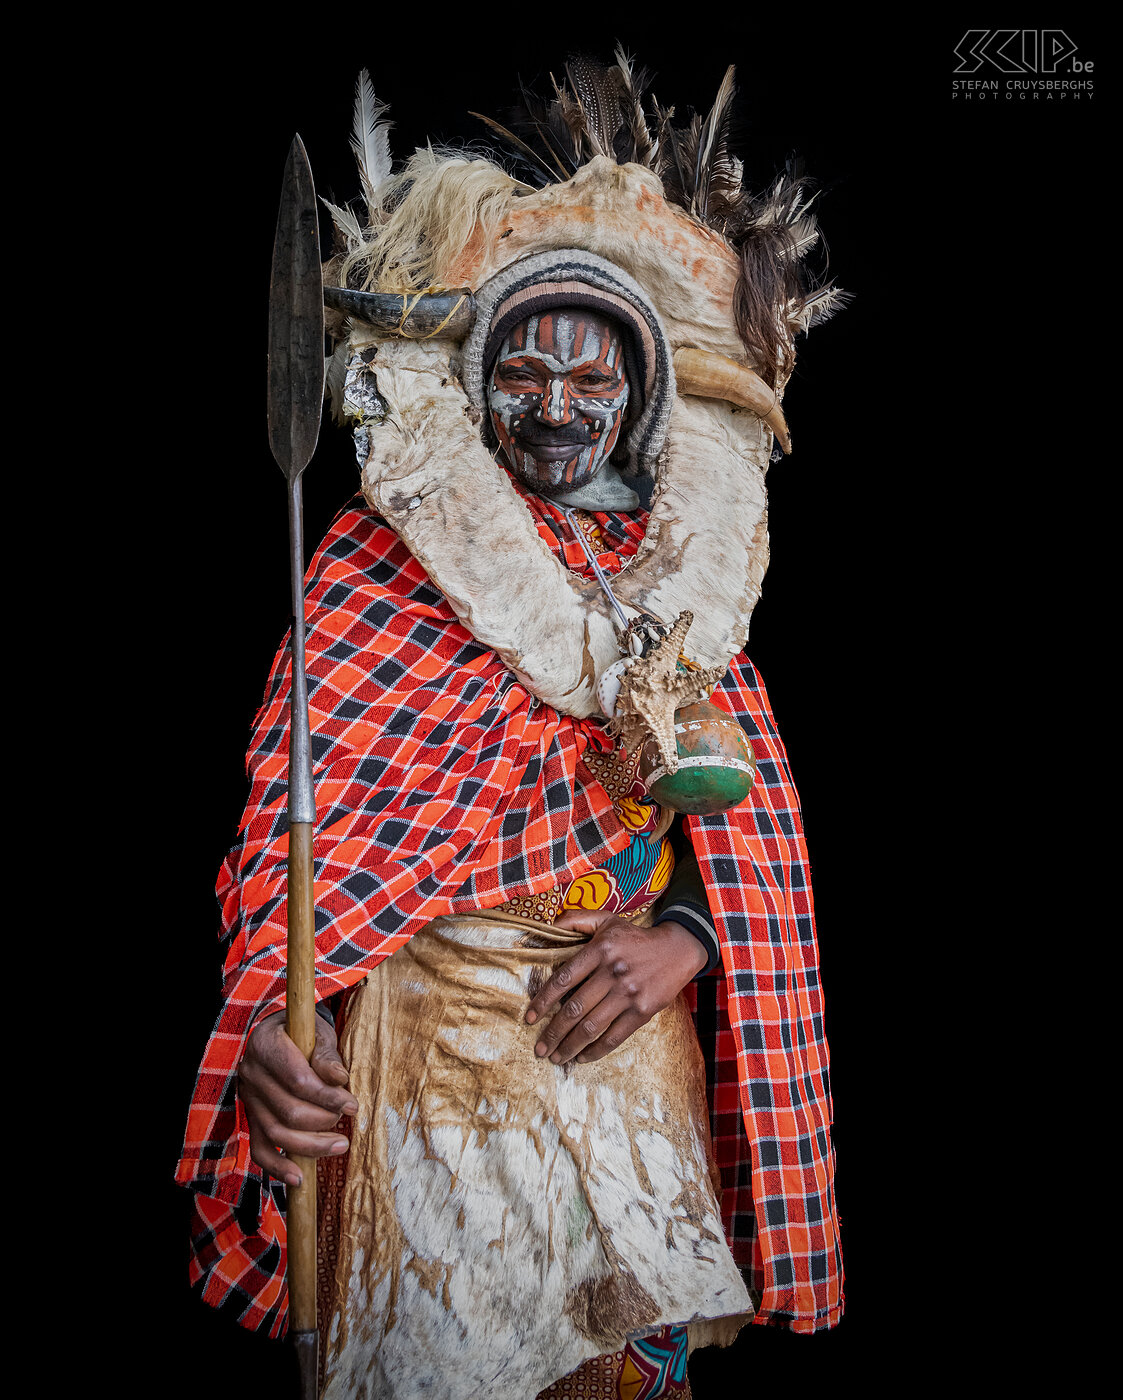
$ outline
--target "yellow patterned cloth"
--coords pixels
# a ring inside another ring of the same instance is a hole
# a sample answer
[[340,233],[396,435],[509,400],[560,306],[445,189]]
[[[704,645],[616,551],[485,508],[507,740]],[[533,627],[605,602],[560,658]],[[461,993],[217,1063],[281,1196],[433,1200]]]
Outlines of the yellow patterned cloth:
[[587,751],[582,761],[605,791],[620,822],[634,835],[631,844],[603,866],[549,890],[507,901],[491,912],[513,915],[545,924],[553,924],[563,910],[607,910],[632,923],[647,915],[668,887],[674,868],[674,853],[668,833],[675,814],[650,800],[638,775],[638,759],[629,757],[619,745],[611,754],[602,755]]

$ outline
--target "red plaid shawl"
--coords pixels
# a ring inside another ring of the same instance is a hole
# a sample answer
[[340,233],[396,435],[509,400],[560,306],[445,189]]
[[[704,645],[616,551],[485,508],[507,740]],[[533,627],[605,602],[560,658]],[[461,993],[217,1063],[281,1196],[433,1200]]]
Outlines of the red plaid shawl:
[[[436,915],[474,911],[553,887],[601,864],[630,838],[581,760],[586,747],[610,748],[599,723],[568,717],[535,700],[493,652],[477,644],[394,532],[357,499],[340,514],[318,550],[307,577],[309,625],[307,657],[317,818],[314,848],[318,999],[327,999],[355,984]],[[796,795],[763,687],[750,663],[737,657],[713,699],[739,718],[753,745],[759,776],[747,803],[732,813],[689,822],[723,949],[725,972],[695,983],[696,1019],[709,1064],[712,1124],[723,1181],[723,1211],[734,1256],[752,1270],[751,1286],[763,1296],[756,1319],[808,1332],[833,1325],[842,1313],[842,1272],[834,1198],[828,1070],[807,859]],[[259,1018],[283,1007],[286,923],[288,642],[275,660],[246,761],[252,786],[236,845],[223,864],[217,887],[226,942],[225,1005],[205,1051],[176,1178],[196,1191],[192,1279],[207,1303],[232,1312],[244,1326],[282,1333],[286,1316],[284,1187],[263,1177],[249,1157],[247,1122],[236,1094],[236,1071],[247,1035]],[[572,570],[588,575],[587,560],[557,509],[526,496],[542,537]],[[615,573],[642,539],[646,517],[598,514],[596,518],[614,553],[601,554],[601,566]]]

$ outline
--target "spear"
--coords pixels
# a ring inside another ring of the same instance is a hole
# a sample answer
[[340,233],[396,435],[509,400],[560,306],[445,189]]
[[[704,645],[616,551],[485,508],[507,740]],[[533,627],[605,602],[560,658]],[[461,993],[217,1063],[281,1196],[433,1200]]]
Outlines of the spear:
[[[270,448],[287,479],[292,600],[287,895],[287,1033],[308,1060],[315,1046],[315,954],[312,847],[315,808],[312,783],[305,659],[305,620],[301,477],[316,448],[322,411],[324,379],[324,313],[316,201],[311,171],[304,145],[297,134],[288,153],[273,253],[269,320],[268,421]],[[312,1158],[295,1157],[303,1182],[287,1191],[289,1328],[300,1366],[302,1400],[316,1400],[318,1389],[318,1337],[316,1313],[316,1164]]]

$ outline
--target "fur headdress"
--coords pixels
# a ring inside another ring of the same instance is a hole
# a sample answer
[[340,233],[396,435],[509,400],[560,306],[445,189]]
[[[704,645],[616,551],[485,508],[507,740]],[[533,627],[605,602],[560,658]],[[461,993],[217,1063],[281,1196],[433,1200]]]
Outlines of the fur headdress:
[[768,189],[755,194],[745,187],[743,165],[729,150],[735,69],[728,67],[709,115],[675,126],[675,110],[646,97],[647,76],[618,48],[610,68],[580,57],[570,60],[550,102],[524,90],[520,135],[486,116],[480,118],[506,145],[529,182],[517,179],[486,159],[420,149],[397,175],[391,174],[384,106],[376,101],[365,73],[361,76],[353,144],[360,157],[367,220],[332,206],[339,235],[339,255],[328,268],[345,287],[391,293],[453,287],[475,290],[498,271],[530,253],[567,247],[595,253],[627,271],[653,296],[674,347],[685,345],[725,355],[751,366],[770,389],[782,386],[794,368],[794,336],[831,316],[848,298],[833,285],[812,288],[805,260],[819,240],[812,184],[793,161]]
[[[492,461],[481,436],[484,359],[511,298],[566,266],[585,288],[623,298],[624,319],[641,338],[646,326],[656,362],[673,362],[649,384],[630,442],[638,466],[658,455],[656,488],[644,542],[612,585],[625,610],[650,614],[669,626],[687,610],[695,615],[686,647],[694,661],[718,673],[743,646],[768,557],[764,481],[773,443],[791,449],[780,401],[794,360],[794,335],[837,308],[843,297],[835,288],[806,289],[800,265],[818,237],[806,180],[790,169],[763,195],[750,195],[727,145],[733,70],[727,72],[711,113],[679,128],[655,101],[645,113],[641,78],[620,50],[611,69],[574,59],[549,104],[525,93],[523,136],[487,120],[534,180],[522,180],[483,158],[425,148],[391,174],[384,112],[362,74],[356,106],[356,136],[367,218],[332,206],[340,246],[324,272],[340,345],[328,377],[337,412],[360,425],[357,433],[366,499],[396,529],[478,639],[497,651],[535,694],[568,714],[594,714],[596,680],[622,653],[612,614],[600,590],[566,571],[542,544],[506,474]],[[499,557],[520,559],[520,578],[487,567],[489,529]],[[470,520],[462,541],[448,521]]]

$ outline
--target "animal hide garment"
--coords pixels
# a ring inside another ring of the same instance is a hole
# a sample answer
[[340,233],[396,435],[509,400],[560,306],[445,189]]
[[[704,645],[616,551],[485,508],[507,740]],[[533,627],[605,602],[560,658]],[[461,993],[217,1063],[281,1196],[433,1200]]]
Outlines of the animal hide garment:
[[[370,506],[392,526],[477,640],[494,650],[540,700],[576,718],[597,714],[596,681],[622,655],[607,602],[597,583],[570,574],[544,545],[511,483],[483,446],[452,362],[454,347],[448,342],[417,343],[373,337],[353,339],[347,398],[358,404],[371,368],[387,412],[383,421],[356,430],[364,494]],[[695,615],[686,644],[687,654],[702,667],[725,666],[743,647],[767,562],[764,470],[772,436],[757,416],[727,403],[680,395],[675,402],[645,540],[611,586],[626,611],[646,610],[670,625],[687,608]],[[369,368],[364,355],[374,345],[378,350]]]
[[619,1349],[628,1335],[688,1322],[693,1345],[730,1341],[753,1316],[752,1302],[724,1238],[708,1127],[704,1068],[691,1018],[681,996],[600,1062],[556,1066],[532,1053],[540,1031],[523,1022],[527,1002],[585,936],[524,921],[457,917],[437,919],[374,970],[349,1003],[341,1045],[359,1107],[337,1189],[326,1193],[324,1233],[339,1242],[334,1277],[319,1314],[325,1331],[324,1400],[413,1400],[424,1394],[447,1400],[526,1400],[591,1357]]

